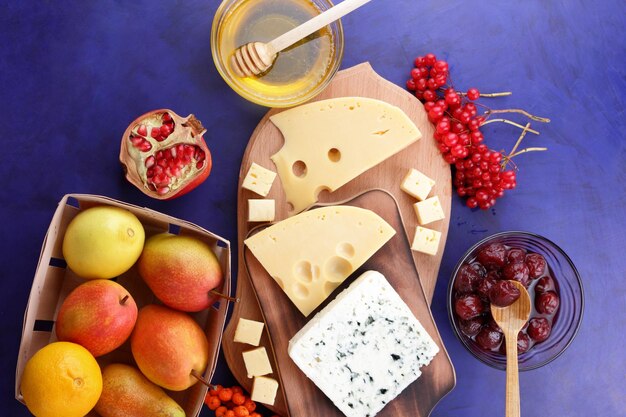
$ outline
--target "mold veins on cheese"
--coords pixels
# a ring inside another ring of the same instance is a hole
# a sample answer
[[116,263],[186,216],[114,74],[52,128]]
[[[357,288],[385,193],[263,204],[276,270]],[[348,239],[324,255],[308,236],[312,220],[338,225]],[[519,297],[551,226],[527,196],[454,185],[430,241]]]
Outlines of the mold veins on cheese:
[[315,202],[320,191],[326,189],[333,191],[345,184],[362,173],[403,149],[420,138],[421,134],[409,117],[399,108],[378,100],[359,97],[344,97],[309,103],[274,115],[269,118],[282,133],[285,142],[281,150],[271,157],[275,164],[289,203],[293,205],[293,213],[298,213]]
[[300,311],[307,316],[327,298],[346,278],[366,261],[395,234],[395,230],[379,216],[370,210],[352,206],[328,206],[307,211],[277,223],[246,239],[244,243]]
[[347,417],[374,416],[422,374],[420,368],[428,365],[438,352],[439,348],[395,290],[381,273],[374,271],[367,271],[358,278],[306,324],[290,341],[288,351],[289,355],[302,372],[318,386]]

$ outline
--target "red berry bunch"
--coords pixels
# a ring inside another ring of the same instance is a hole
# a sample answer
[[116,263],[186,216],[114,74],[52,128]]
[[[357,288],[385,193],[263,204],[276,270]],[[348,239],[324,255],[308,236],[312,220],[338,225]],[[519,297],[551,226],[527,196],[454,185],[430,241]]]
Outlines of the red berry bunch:
[[[505,191],[516,188],[516,171],[506,169],[506,162],[515,155],[532,150],[546,150],[542,148],[530,148],[514,153],[521,140],[527,131],[538,132],[528,129],[530,123],[525,127],[512,153],[507,156],[484,145],[484,136],[480,129],[487,121],[488,115],[497,112],[515,112],[525,114],[534,120],[545,121],[550,120],[530,115],[521,110],[490,111],[478,116],[478,109],[475,102],[481,95],[478,89],[472,87],[465,93],[459,92],[449,85],[449,67],[446,61],[438,60],[434,54],[430,53],[424,56],[417,57],[414,62],[415,67],[411,71],[411,77],[406,83],[407,89],[414,92],[415,96],[424,103],[430,122],[436,126],[434,136],[445,161],[455,167],[453,183],[460,197],[467,198],[466,205],[471,208],[478,207],[485,210],[493,206],[498,198],[502,197]],[[511,93],[497,93],[486,96],[507,95]],[[523,127],[507,120],[499,119],[502,121]]]

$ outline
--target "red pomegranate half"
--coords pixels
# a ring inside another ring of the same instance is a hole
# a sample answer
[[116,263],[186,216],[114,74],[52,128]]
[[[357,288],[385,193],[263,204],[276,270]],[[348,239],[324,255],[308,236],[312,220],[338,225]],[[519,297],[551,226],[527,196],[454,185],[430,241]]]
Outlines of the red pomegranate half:
[[184,195],[199,185],[209,176],[212,165],[211,155],[202,135],[207,131],[193,115],[182,118],[170,109],[158,109],[142,115],[131,123],[124,133],[121,143],[120,160],[127,179],[148,196],[163,200],[171,199]]

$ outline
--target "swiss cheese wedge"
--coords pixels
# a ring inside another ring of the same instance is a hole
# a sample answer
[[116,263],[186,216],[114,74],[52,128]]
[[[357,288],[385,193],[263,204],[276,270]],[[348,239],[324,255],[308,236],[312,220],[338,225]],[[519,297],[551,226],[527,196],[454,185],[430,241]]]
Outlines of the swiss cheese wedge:
[[406,147],[420,138],[421,134],[410,118],[400,109],[385,102],[369,98],[355,97],[343,97],[309,103],[274,115],[269,118],[281,132],[285,142],[282,148],[271,158],[275,164],[285,192],[287,201],[293,206],[293,213],[298,213],[315,202],[320,191],[326,189],[333,191]]
[[370,210],[352,206],[329,206],[306,211],[277,223],[246,239],[244,243],[301,312],[307,316],[327,298],[348,276],[365,262],[395,234],[395,230],[379,216]]

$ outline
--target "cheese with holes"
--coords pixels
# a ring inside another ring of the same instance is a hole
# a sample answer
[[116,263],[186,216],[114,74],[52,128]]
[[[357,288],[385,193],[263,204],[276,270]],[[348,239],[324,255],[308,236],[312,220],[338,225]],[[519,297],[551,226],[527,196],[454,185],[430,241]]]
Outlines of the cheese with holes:
[[279,222],[246,239],[244,243],[300,311],[307,316],[329,296],[345,279],[368,259],[395,234],[395,230],[375,213],[369,210],[352,206],[328,206],[307,211]]
[[288,354],[305,375],[312,380],[325,395],[348,417],[372,417],[421,375],[420,368],[429,364],[438,352],[439,348],[395,290],[381,273],[374,271],[367,271],[356,280],[304,326],[289,342]]
[[411,248],[412,250],[431,255],[435,255],[437,254],[441,237],[441,233],[439,231],[433,230],[419,226],[417,225],[414,238]]
[[271,158],[275,164],[285,192],[287,200],[293,207],[293,212],[299,212],[317,201],[317,194],[324,189],[334,191],[362,173],[403,149],[420,138],[421,134],[409,117],[399,108],[378,100],[359,97],[343,97],[309,103],[271,116],[270,120],[281,131],[285,142],[282,148]]
[[242,188],[244,188],[254,192],[264,197],[268,195],[276,175],[276,173],[253,162],[246,175],[242,183]]

